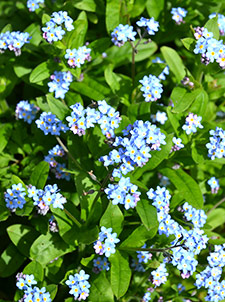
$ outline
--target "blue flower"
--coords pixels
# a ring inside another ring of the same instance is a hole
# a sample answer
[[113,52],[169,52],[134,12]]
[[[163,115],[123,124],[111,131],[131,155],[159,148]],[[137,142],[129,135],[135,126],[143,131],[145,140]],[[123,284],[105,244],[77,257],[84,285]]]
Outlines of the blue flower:
[[17,105],[15,114],[17,119],[22,119],[28,123],[31,124],[33,120],[34,120],[39,109],[38,107],[33,104],[31,104],[27,101],[20,101]]
[[142,80],[138,81],[143,85],[140,90],[144,92],[143,96],[144,96],[146,102],[151,102],[156,101],[161,98],[161,94],[163,91],[163,86],[160,82],[160,81],[157,77],[153,75],[149,75],[148,78],[146,75]]
[[34,12],[35,10],[39,8],[39,4],[42,3],[44,3],[44,0],[28,0],[27,3],[27,7],[29,10],[30,11]]
[[159,31],[158,30],[159,24],[160,23],[156,21],[155,22],[154,17],[153,17],[149,19],[147,19],[143,17],[141,17],[140,21],[137,21],[136,24],[140,27],[146,27],[146,29],[149,35],[155,35],[155,32]]
[[66,52],[65,58],[69,60],[67,62],[70,67],[76,67],[80,68],[85,62],[85,61],[89,61],[91,60],[91,56],[90,55],[91,49],[86,47],[87,46],[83,46],[76,49],[67,49]]
[[26,194],[22,184],[20,183],[16,185],[14,184],[11,189],[7,189],[5,193],[5,197],[6,207],[7,207],[11,210],[14,211],[18,208],[22,209],[24,205],[26,202],[25,198]]
[[108,257],[112,254],[114,254],[116,250],[115,251],[116,242],[117,244],[120,240],[117,238],[117,234],[116,233],[112,233],[112,228],[108,228],[108,229],[103,226],[102,228],[101,226],[101,231],[99,234],[98,240],[94,242],[94,247],[96,254],[100,254],[101,255],[105,254],[106,257]]
[[129,40],[134,41],[135,41],[135,37],[136,33],[137,32],[133,31],[133,26],[119,24],[121,25],[117,26],[111,34],[112,39],[111,40],[115,45],[121,47],[119,46],[125,45],[123,44]]
[[13,50],[16,56],[20,55],[21,53],[21,48],[22,48],[24,44],[29,43],[29,41],[31,38],[29,34],[29,33],[26,32],[24,33],[17,31],[10,32],[8,31],[4,33],[0,33],[0,51],[3,52],[8,48],[11,52]]
[[50,77],[52,81],[48,83],[49,88],[49,92],[55,92],[55,98],[60,98],[64,99],[65,97],[65,95],[69,90],[70,83],[72,82],[73,78],[70,72],[71,71],[65,72],[59,72],[55,71],[53,75]]
[[216,194],[218,191],[220,187],[219,184],[219,180],[214,177],[211,177],[207,182],[208,185],[210,185],[212,194]]
[[183,9],[185,8],[177,7],[179,8],[172,8],[171,12],[172,16],[172,19],[175,20],[176,24],[178,24],[178,25],[182,23],[182,22],[184,23],[183,19],[187,14],[187,10]]
[[46,113],[47,112],[43,112],[40,116],[40,118],[34,122],[38,125],[36,126],[43,131],[45,135],[51,134],[52,135],[60,135],[61,130],[62,131],[65,133],[68,129],[68,127],[61,122],[55,115],[50,112]]
[[68,280],[65,282],[68,287],[69,285],[70,290],[69,293],[73,295],[75,300],[85,300],[89,295],[89,289],[91,285],[90,284],[87,280],[89,279],[90,275],[86,274],[84,270],[79,271],[81,272],[69,276],[69,280]]

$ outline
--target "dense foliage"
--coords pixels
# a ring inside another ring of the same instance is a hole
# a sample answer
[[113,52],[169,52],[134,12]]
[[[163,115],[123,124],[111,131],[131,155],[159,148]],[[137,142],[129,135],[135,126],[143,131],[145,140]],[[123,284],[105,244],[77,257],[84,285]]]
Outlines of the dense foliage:
[[225,219],[224,175],[225,155],[225,46],[223,41],[225,33],[225,3],[215,0],[66,0],[0,0],[0,93],[0,195],[0,256],[0,301],[40,302],[86,300],[92,302],[135,301],[225,301],[225,283],[223,269],[225,265],[225,239],[223,235]]

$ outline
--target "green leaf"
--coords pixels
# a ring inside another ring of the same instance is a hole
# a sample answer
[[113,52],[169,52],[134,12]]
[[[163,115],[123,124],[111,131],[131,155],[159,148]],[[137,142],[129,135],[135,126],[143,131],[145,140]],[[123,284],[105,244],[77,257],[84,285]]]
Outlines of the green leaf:
[[71,32],[67,33],[65,40],[66,42],[66,46],[68,49],[72,49],[74,48],[78,49],[78,47],[83,46],[85,42],[85,39],[88,27],[87,15],[86,15],[85,11],[82,11],[79,15],[77,19],[74,23],[74,28]]
[[96,183],[89,178],[86,173],[82,172],[81,172],[76,176],[75,177],[75,183],[78,194],[80,200],[81,208],[81,219],[86,220],[87,218],[87,216],[91,208],[93,202],[97,194],[97,192],[92,193],[94,194],[89,194],[85,195],[84,192],[88,192],[89,190],[93,190],[97,189],[98,185],[96,188]]
[[12,132],[12,124],[6,123],[8,124],[1,124],[0,127],[0,152],[2,152],[8,143],[10,137]]
[[90,77],[85,74],[84,79],[82,82],[75,82],[71,83],[70,88],[79,93],[89,97],[90,98],[96,101],[98,101],[104,99],[106,95],[110,94],[111,90],[107,87],[104,86],[99,82]]
[[129,11],[131,17],[134,18],[138,16],[143,13],[143,12],[145,8],[145,6],[146,0],[135,0],[132,7],[132,10]]
[[177,136],[179,136],[179,132],[178,129],[180,126],[179,119],[178,121],[178,116],[177,114],[173,114],[171,111],[172,107],[168,106],[167,109],[167,114],[170,122]]
[[117,298],[118,299],[124,295],[127,291],[130,283],[131,275],[131,270],[129,266],[129,259],[127,254],[123,252],[121,252],[117,250],[115,254],[111,255],[109,258],[109,260],[111,264],[111,283],[112,289],[114,293]]
[[164,8],[164,0],[147,0],[146,3],[146,8],[149,16],[152,17],[153,17],[157,20],[160,14]]
[[211,227],[210,230],[213,230],[220,226],[222,226],[225,222],[225,209],[221,208],[216,208],[218,209],[215,209],[211,212],[208,214],[207,221],[207,225],[208,223]]
[[114,233],[115,232],[116,232],[118,236],[121,233],[122,229],[123,219],[124,221],[123,215],[120,209],[117,205],[114,205],[110,202],[107,208],[100,221],[100,226],[104,226],[107,228],[112,228]]
[[202,90],[199,95],[198,95],[193,103],[190,108],[190,112],[196,113],[197,114],[203,117],[203,121],[205,115],[208,103],[208,95],[206,91],[204,90]]
[[108,85],[109,85],[113,92],[114,93],[121,88],[120,87],[120,86],[117,75],[113,71],[113,66],[114,65],[110,64],[105,68],[104,73],[105,79]]
[[43,38],[41,32],[40,25],[35,23],[33,23],[27,27],[24,31],[24,32],[28,32],[32,38],[31,37],[30,43],[36,46],[38,46],[42,40]]
[[43,265],[49,264],[48,263],[52,260],[53,260],[57,257],[59,257],[72,251],[74,248],[65,243],[58,234],[54,233],[55,234],[48,233],[45,235],[40,235],[33,243],[30,249],[30,258],[39,262]]
[[29,251],[32,244],[39,234],[36,230],[31,227],[25,225],[19,224],[14,224],[16,225],[12,225],[7,228],[7,232],[11,240],[21,253],[22,254],[28,257],[29,257]]
[[214,17],[214,18],[208,20],[204,26],[204,28],[206,28],[209,32],[213,33],[213,38],[217,39],[218,41],[220,34],[218,24],[218,17]]
[[195,181],[192,177],[181,169],[175,170],[173,170],[169,168],[165,168],[160,170],[160,171],[165,177],[166,175],[179,191],[179,195],[180,193],[188,203],[197,209],[201,209],[203,205],[203,199],[201,191],[198,184]]
[[148,231],[144,225],[142,225],[138,227],[128,236],[126,240],[125,240],[121,243],[120,247],[125,249],[131,247],[142,247],[146,241],[154,237],[156,234],[158,230],[158,223],[157,225],[155,221],[155,225],[153,225]]
[[25,274],[29,274],[27,275],[33,274],[35,278],[35,280],[39,281],[43,281],[44,277],[44,270],[42,266],[39,262],[35,261],[32,261],[24,268],[23,273]]
[[174,74],[178,82],[179,82],[186,76],[185,67],[180,57],[177,52],[173,49],[169,47],[165,46],[164,46],[160,49],[162,53],[164,58],[170,69]]
[[50,293],[50,296],[52,300],[54,299],[56,295],[58,290],[58,286],[54,284],[51,284],[46,286],[46,291]]
[[51,20],[51,18],[48,14],[44,13],[42,16],[42,24],[44,25]]
[[49,171],[49,165],[47,162],[43,161],[36,166],[32,172],[30,179],[30,182],[31,184],[39,189],[43,189],[46,183],[48,177]]
[[181,41],[186,49],[187,49],[192,52],[194,50],[196,42],[196,40],[192,38],[183,38],[185,39],[181,39]]
[[69,115],[69,111],[68,107],[59,100],[55,98],[50,94],[47,94],[47,101],[51,112],[57,116],[60,120],[63,120],[67,114],[68,115]]
[[134,104],[131,104],[128,108],[128,110],[127,114],[132,123],[136,121],[137,119],[141,119],[148,118],[150,114],[151,103],[143,101],[143,102],[138,103]]
[[121,1],[119,0],[106,0],[106,28],[108,33],[109,33],[115,29],[120,23],[120,19]]
[[73,6],[77,8],[77,9],[84,10],[90,12],[95,12],[96,10],[96,4],[94,0],[72,0]]
[[194,101],[194,100],[204,91],[200,88],[189,93],[185,93],[181,100],[180,101],[175,103],[172,112],[176,113],[180,113],[183,112],[189,108]]
[[92,278],[92,279],[90,291],[90,296],[89,294],[88,301],[91,302],[114,302],[114,298],[112,289],[110,284],[104,273],[105,272],[99,272],[101,273],[94,278]]
[[136,169],[135,173],[134,171],[134,176],[137,180],[138,179],[142,176],[144,172],[155,169],[164,159],[168,158],[169,155],[172,147],[172,139],[174,135],[173,136],[173,133],[167,136],[165,140],[166,142],[166,144],[162,146],[160,151],[152,151],[151,153],[152,157],[149,160],[143,167]]
[[[122,47],[113,46],[107,50],[107,60],[110,60],[110,63],[117,67],[132,62],[132,49],[130,44],[129,43],[125,43]],[[142,40],[143,44],[138,45],[138,51],[136,55],[135,56],[135,62],[139,62],[143,60],[148,59],[151,55],[155,53],[157,49],[157,45],[155,42],[151,41],[151,43],[144,44],[148,40],[144,39]],[[137,43],[140,40],[136,39]]]
[[50,77],[51,74],[49,68],[49,64],[48,62],[44,62],[40,64],[31,72],[29,79],[31,84],[32,83],[38,83]]
[[156,208],[150,205],[148,200],[147,200],[142,199],[138,201],[136,208],[138,214],[141,219],[142,223],[143,223],[147,230],[149,230],[154,227],[158,227],[157,211]]
[[9,276],[16,272],[20,267],[26,259],[26,257],[20,254],[20,253],[16,247],[11,243],[8,246],[3,252],[0,257],[0,277],[2,277],[4,278]]

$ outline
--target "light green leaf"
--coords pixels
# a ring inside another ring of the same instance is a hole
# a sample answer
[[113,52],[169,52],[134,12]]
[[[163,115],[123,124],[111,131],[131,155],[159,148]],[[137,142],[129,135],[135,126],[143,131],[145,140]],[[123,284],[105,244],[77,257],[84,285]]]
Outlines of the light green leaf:
[[36,230],[31,227],[29,227],[25,225],[19,224],[14,224],[16,225],[12,225],[7,228],[7,232],[11,240],[21,253],[22,254],[28,257],[29,257],[29,251],[32,244],[39,234]]
[[120,19],[121,1],[119,0],[107,0],[106,3],[106,28],[108,33],[109,33],[115,29],[120,23]]
[[194,100],[204,91],[200,88],[188,93],[184,94],[184,95],[180,101],[176,102],[172,111],[172,112],[176,113],[180,113],[183,112],[189,108],[194,101]]
[[8,124],[1,124],[0,127],[0,152],[2,152],[8,143],[10,137],[12,132],[12,124],[6,123]]
[[214,17],[214,18],[208,20],[204,26],[204,28],[206,28],[209,32],[213,33],[213,38],[217,39],[218,41],[220,34],[218,24],[218,17]]
[[150,17],[154,17],[157,20],[161,12],[164,8],[164,0],[147,0],[146,3],[146,7],[148,14]]
[[25,274],[29,274],[27,275],[33,274],[35,278],[35,280],[39,281],[43,281],[44,277],[44,270],[42,266],[39,262],[35,261],[32,261],[24,268],[23,273]]
[[179,82],[186,76],[185,67],[180,57],[177,52],[173,49],[169,47],[165,46],[164,46],[160,49],[162,53],[164,58],[170,69],[174,74],[178,82]]
[[110,64],[105,68],[104,73],[105,79],[108,85],[109,85],[113,92],[114,93],[121,88],[120,87],[120,86],[117,75],[113,71],[113,66],[114,65]]
[[55,234],[48,233],[45,235],[40,235],[33,243],[30,249],[30,258],[39,262],[43,265],[49,264],[48,263],[52,260],[53,260],[57,257],[59,257],[72,251],[75,248],[72,246],[70,246],[64,242],[58,234],[54,233]]
[[207,221],[207,225],[208,223],[211,227],[210,231],[215,229],[219,226],[222,226],[225,222],[225,209],[221,208],[216,208],[218,209],[215,209],[211,212],[208,214]]
[[165,168],[160,170],[160,171],[165,177],[166,175],[179,191],[179,195],[180,193],[188,203],[197,209],[201,209],[203,205],[203,199],[201,191],[198,184],[196,182],[190,175],[185,172],[180,168],[176,170],[173,170],[169,168]]
[[131,270],[129,266],[129,259],[127,254],[123,252],[121,252],[117,250],[115,254],[111,255],[109,258],[109,260],[111,264],[111,283],[112,289],[114,293],[117,298],[118,299],[124,295],[127,291],[130,283],[131,275]]
[[31,83],[38,83],[50,77],[50,71],[48,62],[44,62],[40,64],[31,72],[29,79]]
[[147,230],[149,230],[154,227],[158,227],[157,211],[156,208],[151,205],[150,205],[148,200],[140,199],[137,204],[136,209],[140,218],[141,218],[142,223],[143,223]]
[[90,294],[88,298],[88,301],[91,302],[114,302],[114,298],[112,289],[110,284],[104,273],[105,272],[99,272],[101,273],[94,278],[93,278],[91,283]]
[[67,114],[68,116],[69,114],[69,108],[59,100],[55,98],[50,94],[47,94],[47,101],[51,112],[57,116],[60,120],[63,120]]
[[112,228],[113,230],[113,232],[116,232],[118,236],[122,230],[122,226],[124,218],[123,219],[123,215],[120,209],[117,205],[114,205],[110,202],[107,208],[100,221],[100,226],[104,226],[107,228]]
[[191,38],[183,38],[185,39],[181,39],[181,41],[185,47],[187,49],[191,51],[193,51],[195,47],[196,41],[195,39]]
[[96,4],[94,0],[72,0],[74,7],[78,8],[76,9],[84,10],[90,12],[95,12],[96,10]]

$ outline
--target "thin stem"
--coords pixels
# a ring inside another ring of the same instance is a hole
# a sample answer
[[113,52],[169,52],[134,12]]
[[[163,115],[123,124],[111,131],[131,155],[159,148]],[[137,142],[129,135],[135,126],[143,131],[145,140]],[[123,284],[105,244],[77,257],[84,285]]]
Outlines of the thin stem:
[[225,201],[225,197],[222,199],[211,208],[213,209],[211,209],[207,212],[207,216],[208,215],[216,208],[220,205]]
[[92,206],[90,211],[89,218],[92,216],[94,209],[96,203],[100,196],[102,192],[102,190],[105,186],[110,177],[111,177],[112,171],[109,171],[105,178],[104,179],[96,196],[92,204]]
[[132,71],[131,69],[132,73],[132,82],[134,88],[135,76],[135,58],[136,50],[133,42],[131,41],[129,41],[132,48]]
[[63,209],[67,216],[69,216],[74,223],[80,228],[82,226],[80,222],[66,209],[65,208]]
[[72,155],[67,148],[63,143],[59,137],[57,136],[56,135],[56,139],[60,145],[69,156],[72,160],[76,166],[79,170],[84,170],[77,161]]
[[172,250],[172,249],[177,247],[181,247],[184,245],[182,244],[178,245],[175,245],[171,247],[163,248],[134,248],[130,247],[126,248],[127,247],[122,248],[124,247],[118,247],[118,249],[125,250],[138,251],[142,251],[157,252],[164,252],[168,250]]

